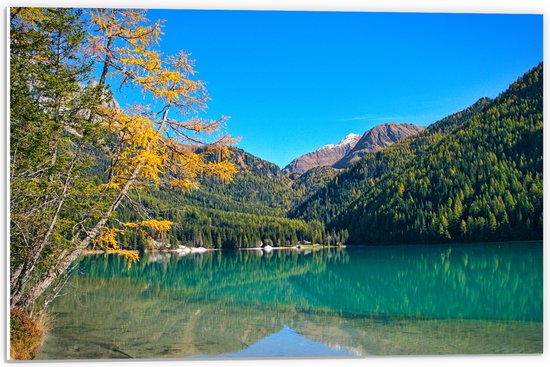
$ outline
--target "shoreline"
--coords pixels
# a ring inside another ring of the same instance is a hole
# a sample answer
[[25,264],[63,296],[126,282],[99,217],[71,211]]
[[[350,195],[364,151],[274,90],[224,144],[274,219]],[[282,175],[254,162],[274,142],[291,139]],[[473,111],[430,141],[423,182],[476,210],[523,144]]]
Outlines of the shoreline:
[[[90,255],[109,254],[116,254],[119,252],[115,250],[103,250],[91,249],[89,250],[83,250],[81,254],[82,255]],[[127,250],[123,250],[126,251],[132,252],[138,254],[141,252],[138,250],[133,249],[129,249]]]
[[459,242],[447,242],[425,243],[418,242],[400,243],[371,244],[354,244],[346,245],[348,249],[353,248],[381,247],[404,247],[409,246],[413,247],[424,246],[467,246],[478,246],[482,245],[493,246],[497,246],[513,244],[520,242],[523,243],[533,244],[539,242],[543,242],[543,239],[525,240],[518,239],[520,240],[504,241],[493,241]]
[[[199,253],[221,251],[261,251],[270,252],[274,250],[290,250],[294,251],[332,249],[330,248],[341,249],[353,249],[375,247],[404,247],[409,246],[413,247],[424,246],[478,246],[480,245],[495,246],[509,245],[520,242],[532,244],[543,242],[541,238],[540,240],[525,240],[503,241],[479,242],[462,242],[440,243],[412,243],[390,244],[368,244],[346,245],[322,245],[318,244],[289,246],[281,246],[273,247],[269,246],[259,247],[220,248],[207,248],[203,247],[195,248],[186,247],[177,249],[149,249],[142,251],[133,249],[127,250],[137,254],[144,253],[153,253],[157,252],[162,253],[194,254]],[[83,251],[82,255],[116,254],[118,251],[106,250],[108,251],[92,249]]]
[[307,245],[287,246],[283,246],[273,247],[269,246],[259,247],[245,247],[235,248],[234,250],[244,251],[253,250],[271,251],[274,250],[293,250],[297,251],[306,250],[318,250],[332,248],[340,248],[340,249],[348,247],[347,245],[326,245],[315,244],[311,245]]

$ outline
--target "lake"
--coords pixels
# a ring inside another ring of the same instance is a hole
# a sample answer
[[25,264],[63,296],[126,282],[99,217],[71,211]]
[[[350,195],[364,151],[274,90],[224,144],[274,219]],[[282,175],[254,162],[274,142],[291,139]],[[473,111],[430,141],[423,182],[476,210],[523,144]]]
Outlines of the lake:
[[154,358],[223,358],[317,356],[361,357],[371,355],[543,353],[543,269],[542,242],[516,242],[503,244],[362,247],[312,251],[278,250],[267,253],[260,251],[219,251],[181,256],[174,253],[143,254],[138,263],[129,267],[124,259],[111,255],[89,255],[81,259],[60,295],[50,304],[51,330],[37,359]]

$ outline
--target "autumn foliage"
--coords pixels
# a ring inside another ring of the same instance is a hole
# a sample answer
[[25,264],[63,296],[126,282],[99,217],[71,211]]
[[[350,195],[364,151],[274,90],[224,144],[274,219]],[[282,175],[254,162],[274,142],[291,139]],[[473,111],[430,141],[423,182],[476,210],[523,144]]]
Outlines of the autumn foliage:
[[[174,189],[190,190],[197,187],[201,178],[205,176],[219,176],[223,182],[228,182],[237,168],[228,161],[206,162],[194,147],[207,143],[222,159],[228,156],[227,145],[234,141],[227,135],[219,135],[207,141],[210,136],[222,128],[227,119],[209,120],[198,117],[197,113],[205,109],[208,98],[204,82],[192,78],[195,74],[193,63],[188,54],[182,51],[173,56],[165,56],[153,47],[159,40],[161,25],[160,21],[150,27],[141,25],[146,19],[143,11],[98,9],[90,12],[92,21],[97,28],[98,35],[93,36],[88,52],[104,65],[105,70],[113,68],[113,78],[119,78],[121,84],[138,88],[146,96],[153,100],[159,111],[152,111],[150,106],[134,105],[125,110],[118,107],[102,106],[98,112],[106,132],[115,136],[116,144],[109,154],[110,161],[109,180],[104,186],[124,195],[129,188],[143,187],[151,183],[158,185],[161,179]],[[173,223],[149,219],[138,223],[125,223],[124,227],[137,229],[148,235],[165,233]],[[93,241],[110,250],[119,250],[115,234],[115,227],[104,231]],[[162,117],[156,120],[159,113]]]
[[[196,78],[194,62],[189,53],[183,51],[167,56],[161,50],[162,21],[150,22],[144,10],[128,9],[90,9],[85,12],[75,9],[11,8],[11,16],[11,132],[12,238],[11,279],[11,304],[24,307],[33,304],[85,249],[95,247],[124,256],[130,264],[138,260],[136,253],[125,249],[119,239],[128,231],[136,231],[153,241],[164,236],[174,223],[141,205],[138,191],[151,185],[186,191],[196,188],[204,178],[214,176],[228,183],[237,169],[228,159],[228,146],[235,141],[224,131],[228,116],[213,120],[202,118],[209,98],[204,81]],[[120,105],[113,97],[113,90],[131,89],[141,93],[146,104]],[[133,208],[142,219],[130,223],[117,220],[117,210],[120,205]]]
[[10,313],[10,359],[15,360],[31,360],[35,358],[42,344],[43,338],[46,331],[46,326],[45,317],[33,318],[26,312],[19,308],[13,308]]

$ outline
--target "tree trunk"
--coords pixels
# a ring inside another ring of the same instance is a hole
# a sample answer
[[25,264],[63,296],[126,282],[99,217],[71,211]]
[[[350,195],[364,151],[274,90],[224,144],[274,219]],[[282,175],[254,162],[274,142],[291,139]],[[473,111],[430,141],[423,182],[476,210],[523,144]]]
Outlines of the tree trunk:
[[12,302],[12,306],[16,305],[22,307],[27,307],[35,302],[44,292],[81,254],[99,234],[109,218],[110,218],[120,203],[122,199],[127,193],[141,171],[141,165],[138,165],[130,178],[126,183],[108,210],[84,239],[66,256],[48,272],[47,276],[34,286],[27,296],[23,298],[20,297],[16,302]]
[[112,56],[111,51],[113,41],[113,37],[112,36],[108,38],[108,40],[106,48],[106,55],[102,72],[99,83],[99,85],[102,89],[105,84],[108,71],[111,61]]
[[[35,302],[48,288],[82,253],[99,234],[109,218],[113,215],[122,200],[134,184],[142,168],[143,163],[139,163],[135,168],[131,176],[127,181],[107,211],[90,232],[66,257],[60,259],[60,261],[53,269],[49,271],[45,278],[40,281],[36,286],[34,286],[27,296],[19,299],[17,305],[23,307],[27,307]],[[166,125],[168,115],[171,105],[168,105],[164,112],[159,129],[159,133],[163,132]]]
[[[39,261],[42,251],[47,244],[57,222],[58,215],[63,205],[69,182],[71,177],[71,173],[82,150],[84,145],[82,139],[69,169],[60,200],[47,232],[40,244],[34,249],[32,257],[23,263],[12,276],[10,280],[10,303],[12,307],[16,306],[26,307],[37,299],[61,273],[66,270],[72,261],[78,257],[82,251],[79,246],[73,251],[78,253],[74,256],[68,255],[73,259],[65,266],[63,256],[60,256],[61,263],[55,266],[39,284],[33,288],[27,296],[24,294],[26,283],[30,278],[32,273]],[[103,66],[99,84],[98,84],[103,94],[106,79],[111,59],[111,50],[113,39],[114,38],[110,37],[107,46],[107,55]],[[91,233],[98,227],[97,233],[91,239],[86,242],[85,249],[91,241],[96,237],[108,218],[116,208],[125,193],[124,192],[120,198],[117,197],[116,206],[108,211],[107,215],[102,218],[96,225]],[[91,113],[88,119],[88,123],[93,120],[95,114]],[[81,139],[85,138],[81,135]],[[66,253],[65,250],[62,254]],[[87,239],[86,237],[83,242]]]
[[14,274],[13,285],[10,292],[11,296],[10,303],[13,305],[17,304],[23,294],[25,286],[40,259],[41,254],[45,246],[47,245],[57,223],[57,219],[64,203],[72,177],[72,172],[82,150],[83,143],[81,142],[72,161],[66,176],[64,184],[56,210],[46,233],[38,246],[33,249],[32,256],[25,261],[22,269],[18,273]]

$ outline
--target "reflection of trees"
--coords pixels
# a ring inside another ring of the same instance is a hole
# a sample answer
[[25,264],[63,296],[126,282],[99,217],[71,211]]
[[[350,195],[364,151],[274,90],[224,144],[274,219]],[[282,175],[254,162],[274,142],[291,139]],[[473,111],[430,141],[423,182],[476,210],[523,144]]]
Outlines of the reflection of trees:
[[493,246],[457,246],[446,248],[438,246],[416,247],[403,247],[399,246],[368,248],[351,252],[349,264],[331,266],[323,276],[323,281],[310,282],[300,279],[301,285],[314,294],[338,294],[324,301],[326,307],[346,312],[391,317],[456,318],[542,321],[542,249],[540,243],[520,246],[509,245]]
[[111,282],[118,279],[126,279],[135,280],[138,284],[147,283],[147,297],[179,297],[183,299],[215,299],[227,297],[253,303],[264,302],[294,304],[296,292],[289,293],[289,279],[307,276],[319,277],[330,264],[347,262],[349,256],[345,251],[323,250],[304,255],[294,251],[274,251],[270,258],[262,257],[258,251],[212,252],[181,257],[164,253],[148,255],[129,269],[124,265],[124,259],[112,256],[84,257],[79,266],[79,278],[94,277],[96,282]]
[[245,304],[276,304],[314,311],[324,310],[389,317],[408,316],[443,318],[513,319],[540,321],[542,317],[542,261],[540,244],[533,245],[494,247],[463,246],[451,248],[438,247],[389,247],[347,251],[318,251],[305,256],[292,251],[274,251],[269,260],[258,251],[214,252],[186,257],[159,253],[150,255],[128,270],[118,257],[85,258],[80,265],[80,277],[92,276],[104,279],[134,279],[139,284],[146,284],[145,294],[149,297],[179,297],[186,300],[193,299],[219,300],[226,298]]
[[[507,348],[511,351],[536,351],[542,348],[542,322],[503,322],[466,320],[470,319],[542,321],[542,257],[540,244],[518,246],[500,247],[462,246],[449,249],[441,247],[382,247],[343,251],[320,251],[305,255],[290,251],[274,251],[269,259],[255,251],[215,252],[183,257],[158,253],[144,257],[129,270],[118,256],[85,257],[66,287],[67,293],[51,303],[54,320],[52,333],[46,343],[42,357],[64,356],[74,358],[123,357],[117,349],[136,357],[171,357],[202,354],[219,354],[237,351],[288,325],[306,337],[332,345],[348,347],[359,354],[414,353],[446,353],[466,352],[481,353]],[[491,335],[489,342],[479,339],[480,335]]]

